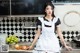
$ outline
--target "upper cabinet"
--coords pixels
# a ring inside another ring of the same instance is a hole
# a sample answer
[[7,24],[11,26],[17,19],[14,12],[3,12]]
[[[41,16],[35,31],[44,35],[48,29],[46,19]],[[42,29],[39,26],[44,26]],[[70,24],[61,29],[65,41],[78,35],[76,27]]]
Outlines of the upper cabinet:
[[10,13],[10,1],[8,0],[0,0],[0,15],[9,15]]

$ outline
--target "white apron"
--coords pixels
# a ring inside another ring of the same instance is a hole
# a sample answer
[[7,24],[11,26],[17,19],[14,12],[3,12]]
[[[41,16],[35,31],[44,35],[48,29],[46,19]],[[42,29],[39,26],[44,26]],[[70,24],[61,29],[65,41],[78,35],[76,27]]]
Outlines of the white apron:
[[[54,20],[49,22],[48,24],[45,20],[44,22],[44,19],[42,17],[40,20],[42,23],[42,33],[39,38],[36,45],[35,50],[34,49],[33,53],[47,53],[45,52],[50,53],[57,53],[58,52],[59,53],[60,51],[60,47],[59,42],[57,36],[57,34],[56,36],[54,32],[55,28],[55,21]],[[47,24],[52,25],[52,27],[45,27],[44,24]]]

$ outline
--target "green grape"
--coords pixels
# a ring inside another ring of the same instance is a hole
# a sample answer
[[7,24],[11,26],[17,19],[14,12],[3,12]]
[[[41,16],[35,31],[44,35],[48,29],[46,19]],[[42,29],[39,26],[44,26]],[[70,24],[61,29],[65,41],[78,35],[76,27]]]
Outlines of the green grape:
[[18,38],[17,39],[16,37],[15,42],[18,42]]
[[18,38],[14,35],[10,35],[6,40],[7,42],[11,44],[16,43],[18,42]]
[[10,41],[10,43],[14,43],[14,41]]
[[8,38],[6,39],[7,43],[10,42],[10,39]]
[[14,38],[10,39],[13,40],[14,40]]

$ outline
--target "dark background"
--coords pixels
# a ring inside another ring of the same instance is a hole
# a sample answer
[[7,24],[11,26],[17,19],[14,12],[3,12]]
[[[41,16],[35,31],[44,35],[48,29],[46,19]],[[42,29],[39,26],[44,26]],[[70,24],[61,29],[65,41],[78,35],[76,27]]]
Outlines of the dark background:
[[43,7],[46,2],[50,2],[52,0],[45,0],[47,1],[43,0],[12,0],[12,6],[11,4],[12,8],[12,14],[14,15],[18,15],[16,14],[20,15],[21,13],[21,15],[28,14],[43,14],[44,12],[43,11]]
[[8,5],[10,5],[9,1],[10,2],[9,0],[0,0],[0,15],[9,15],[10,13],[10,6]]
[[[0,15],[10,15],[10,11],[11,13],[11,15],[26,15],[31,14],[29,15],[34,14],[44,14],[44,12],[43,7],[46,2],[50,2],[53,1],[54,3],[63,2],[64,3],[71,2],[75,3],[73,2],[80,2],[80,0],[75,0],[77,1],[73,0],[11,0],[11,4],[10,3],[10,0],[0,0]],[[11,11],[10,10],[10,5],[11,5]]]

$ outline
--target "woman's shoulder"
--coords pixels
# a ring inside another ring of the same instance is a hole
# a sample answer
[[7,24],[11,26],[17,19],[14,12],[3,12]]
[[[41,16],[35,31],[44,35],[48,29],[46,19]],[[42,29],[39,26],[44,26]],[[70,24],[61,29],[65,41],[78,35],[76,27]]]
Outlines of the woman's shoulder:
[[59,17],[55,17],[55,19],[59,19]]
[[55,17],[55,22],[57,22],[59,18],[60,17]]
[[38,17],[38,21],[39,19],[42,23],[43,20],[43,17]]
[[56,17],[56,19],[55,23],[60,24],[61,24],[60,18],[58,17]]

